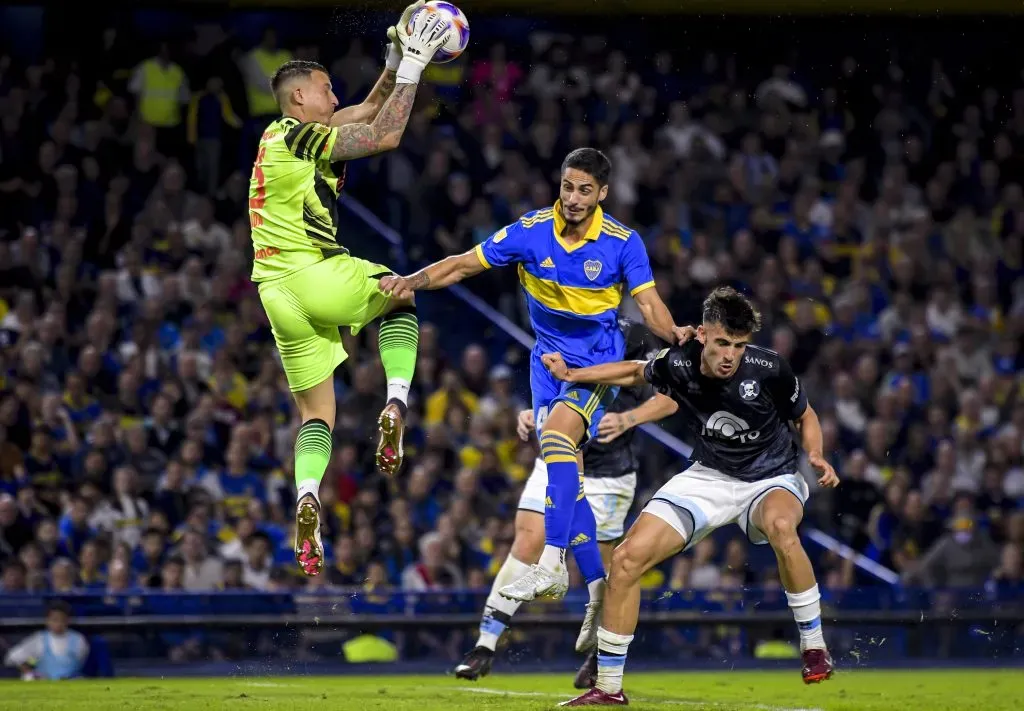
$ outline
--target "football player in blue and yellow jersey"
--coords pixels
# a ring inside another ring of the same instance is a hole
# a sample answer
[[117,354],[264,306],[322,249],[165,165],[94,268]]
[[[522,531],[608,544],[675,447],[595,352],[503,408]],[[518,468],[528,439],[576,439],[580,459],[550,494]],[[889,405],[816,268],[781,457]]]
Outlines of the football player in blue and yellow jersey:
[[596,542],[594,515],[583,495],[580,448],[594,434],[607,405],[614,399],[617,389],[578,383],[566,388],[547,373],[539,357],[547,352],[571,353],[576,367],[621,360],[625,341],[616,317],[624,288],[634,297],[650,330],[672,344],[685,339],[658,295],[645,247],[639,235],[604,213],[599,204],[607,195],[611,165],[604,153],[589,147],[572,151],[562,163],[559,199],[553,207],[531,212],[499,231],[473,250],[441,260],[407,277],[384,277],[380,289],[402,299],[414,291],[440,289],[491,268],[516,264],[537,340],[531,360],[533,407],[549,478],[545,506],[545,548],[538,563],[528,569],[506,563],[499,575],[509,570],[509,583],[499,590],[502,597],[523,602],[539,597],[562,598],[569,587],[564,552],[570,543],[593,600],[602,597],[604,572]]

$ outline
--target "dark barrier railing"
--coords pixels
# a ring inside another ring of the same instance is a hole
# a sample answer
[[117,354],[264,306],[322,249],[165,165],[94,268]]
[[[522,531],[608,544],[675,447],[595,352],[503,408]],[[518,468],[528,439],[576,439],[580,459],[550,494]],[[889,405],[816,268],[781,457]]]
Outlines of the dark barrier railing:
[[[229,666],[209,673],[232,673],[233,664],[290,665],[297,662],[345,663],[353,645],[370,638],[392,650],[383,660],[428,671],[443,671],[472,645],[487,591],[420,592],[340,590],[320,593],[141,593],[44,596],[0,595],[0,647],[42,627],[47,603],[57,597],[70,603],[75,613],[72,626],[87,635],[104,668],[146,674],[170,661],[177,666],[159,673],[179,673],[182,664],[221,660]],[[938,662],[1005,665],[1024,663],[1024,586],[999,586],[986,589],[954,590],[912,590],[880,588],[823,592],[823,618],[831,650],[844,663],[893,665]],[[639,624],[630,658],[650,668],[728,659],[741,664],[765,664],[766,641],[795,653],[796,629],[780,588],[691,591],[644,590]],[[569,663],[586,598],[576,590],[563,601],[531,603],[516,616],[503,658],[509,664]]]
[[[488,590],[460,590],[421,592],[385,591],[368,592],[361,589],[340,589],[315,593],[205,592],[147,592],[26,595],[0,595],[0,631],[28,629],[42,625],[46,607],[55,598],[71,603],[78,627],[96,629],[143,625],[163,628],[198,625],[223,627],[325,626],[349,629],[376,629],[414,627],[464,627],[477,625]],[[840,624],[890,624],[912,626],[1001,620],[1009,624],[1024,622],[1024,585],[1005,585],[979,589],[909,589],[869,588],[823,592],[823,617]],[[723,625],[769,626],[791,622],[784,594],[779,588],[748,588],[703,591],[645,590],[641,599],[641,623],[645,625]],[[531,606],[515,619],[517,626],[578,626],[587,598],[576,590],[560,602],[544,601]]]

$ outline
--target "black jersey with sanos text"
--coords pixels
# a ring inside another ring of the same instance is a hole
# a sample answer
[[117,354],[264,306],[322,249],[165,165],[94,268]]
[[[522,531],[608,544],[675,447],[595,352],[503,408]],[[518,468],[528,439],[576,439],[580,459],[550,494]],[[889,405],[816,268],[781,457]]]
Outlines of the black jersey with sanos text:
[[[584,476],[588,478],[604,478],[619,477],[638,470],[639,462],[635,428],[631,428],[609,443],[601,443],[593,439],[584,451]],[[620,318],[619,325],[625,336],[625,360],[648,360],[664,347],[664,343],[643,324]],[[654,396],[654,388],[648,384],[634,388],[622,388],[607,412],[619,413],[629,411]]]
[[645,379],[659,391],[677,401],[687,424],[697,434],[693,460],[742,481],[755,481],[792,472],[797,469],[798,445],[788,422],[802,416],[807,406],[806,396],[788,363],[775,352],[755,346],[747,346],[741,363],[732,376],[725,379],[704,376],[699,370],[703,345],[694,340],[682,346],[663,350],[645,366]]

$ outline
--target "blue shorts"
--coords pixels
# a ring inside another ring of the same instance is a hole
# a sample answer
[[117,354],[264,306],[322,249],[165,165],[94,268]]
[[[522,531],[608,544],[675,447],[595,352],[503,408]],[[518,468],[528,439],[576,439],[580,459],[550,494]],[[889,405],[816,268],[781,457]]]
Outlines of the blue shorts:
[[598,425],[601,419],[618,394],[618,386],[597,385],[577,383],[568,383],[555,379],[547,370],[541,361],[540,356],[534,353],[531,357],[531,389],[536,428],[538,433],[542,430],[545,420],[557,402],[562,402],[581,415],[585,422],[586,432],[581,446],[591,438],[596,438]]

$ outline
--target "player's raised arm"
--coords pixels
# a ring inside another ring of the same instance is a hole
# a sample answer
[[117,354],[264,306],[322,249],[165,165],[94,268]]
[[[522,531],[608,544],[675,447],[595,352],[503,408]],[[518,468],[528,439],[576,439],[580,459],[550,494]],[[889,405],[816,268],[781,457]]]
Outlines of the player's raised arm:
[[336,127],[337,135],[331,148],[330,157],[332,162],[364,157],[397,147],[410,117],[420,76],[437,49],[446,41],[452,29],[440,14],[420,13],[415,20],[411,33],[398,32],[397,36],[402,46],[402,56],[395,75],[396,86],[370,123],[352,123]]
[[569,368],[559,353],[542,355],[542,362],[552,375],[557,379],[566,382],[575,382],[630,387],[640,385],[645,382],[644,371],[647,364],[645,361],[624,361],[602,364],[581,368]]
[[[365,100],[361,103],[341,108],[333,113],[329,122],[330,127],[339,127],[352,124],[369,124],[373,122],[396,87],[396,69],[386,67]],[[389,62],[391,50],[389,46]]]
[[365,100],[361,103],[339,109],[332,115],[329,125],[335,127],[357,123],[371,123],[379,113],[396,86],[397,72],[403,55],[401,41],[398,33],[400,28],[406,28],[413,14],[425,4],[425,0],[418,0],[405,8],[397,23],[387,30],[389,41],[385,62],[385,68]]
[[631,410],[620,413],[606,413],[600,422],[598,428],[599,442],[606,443],[612,441],[631,428],[650,422],[656,422],[675,413],[679,406],[673,399],[657,392],[655,395]]
[[655,335],[668,343],[681,345],[694,336],[694,332],[675,325],[673,317],[657,292],[648,256],[640,236],[634,231],[628,239],[623,257],[623,271],[628,288],[641,312],[645,323]]

